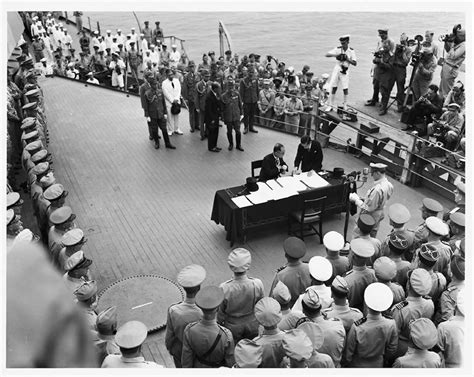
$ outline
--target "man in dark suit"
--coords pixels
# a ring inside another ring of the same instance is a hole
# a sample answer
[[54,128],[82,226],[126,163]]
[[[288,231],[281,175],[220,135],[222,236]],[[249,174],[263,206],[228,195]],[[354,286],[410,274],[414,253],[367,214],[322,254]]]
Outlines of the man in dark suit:
[[210,89],[209,93],[207,95],[205,105],[205,114],[204,119],[206,127],[208,131],[208,150],[212,152],[220,152],[221,148],[217,147],[217,143],[219,128],[219,118],[221,111],[220,102],[217,94],[220,88],[218,83],[213,82]]
[[295,174],[299,169],[301,163],[301,172],[308,172],[312,170],[318,172],[321,170],[322,166],[323,155],[322,150],[320,143],[316,140],[312,140],[307,134],[301,137],[296,156],[294,163],[294,170]]
[[269,154],[265,156],[262,162],[262,166],[259,177],[259,181],[265,181],[278,178],[284,172],[288,171],[288,167],[284,161],[283,157],[285,153],[285,149],[283,145],[279,143],[276,143],[273,149],[273,153]]

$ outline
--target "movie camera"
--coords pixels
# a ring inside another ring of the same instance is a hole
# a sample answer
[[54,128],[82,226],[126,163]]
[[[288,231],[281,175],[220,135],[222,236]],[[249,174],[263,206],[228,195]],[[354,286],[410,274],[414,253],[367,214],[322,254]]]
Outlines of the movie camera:
[[452,33],[448,34],[444,34],[439,36],[439,38],[438,38],[440,42],[446,42],[451,43],[449,42],[454,42],[455,39],[459,30],[463,29],[462,28],[461,24],[456,24],[453,28]]

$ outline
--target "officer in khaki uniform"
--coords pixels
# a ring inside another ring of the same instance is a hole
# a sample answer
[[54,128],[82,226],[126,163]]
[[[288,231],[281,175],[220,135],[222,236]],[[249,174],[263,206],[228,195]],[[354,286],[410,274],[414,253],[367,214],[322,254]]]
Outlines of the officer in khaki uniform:
[[330,231],[325,234],[323,238],[323,243],[326,249],[326,257],[332,265],[333,271],[332,276],[329,282],[332,282],[335,276],[339,275],[341,276],[345,274],[350,268],[350,264],[349,259],[345,256],[340,256],[340,250],[344,248],[345,243],[344,238],[340,233],[334,231]]
[[97,286],[96,281],[92,280],[90,281],[83,281],[81,285],[73,292],[75,297],[77,301],[77,304],[83,313],[91,330],[97,330],[96,326],[97,322],[97,313],[94,311],[97,306]]
[[[302,312],[294,311],[289,306],[291,299],[291,295],[287,286],[280,281],[279,280],[274,288],[271,297],[273,298],[280,304],[282,317],[277,327],[281,330],[286,331],[296,327],[297,321],[305,315]],[[261,332],[259,328],[259,335]]]
[[377,280],[382,283],[388,286],[392,290],[393,296],[393,301],[392,305],[399,303],[405,299],[405,293],[404,289],[401,285],[396,282],[391,281],[396,278],[397,272],[396,265],[394,261],[387,257],[384,256],[379,258],[375,261],[373,266]]
[[312,353],[310,357],[306,362],[306,367],[311,368],[335,368],[334,363],[331,357],[327,354],[318,352],[324,343],[324,333],[323,329],[319,324],[312,322],[305,322],[300,325],[296,330],[300,330],[304,331],[309,338],[312,344]]
[[428,272],[424,269],[418,268],[411,272],[409,279],[407,290],[407,298],[393,307],[390,312],[397,325],[399,339],[396,357],[404,355],[408,349],[409,325],[412,320],[420,318],[432,318],[434,311],[434,306],[433,301],[428,297],[423,297],[430,292],[432,283]]
[[413,231],[405,229],[405,224],[411,219],[411,215],[408,209],[403,205],[399,203],[395,203],[390,206],[388,210],[388,216],[390,221],[390,225],[394,227],[388,236],[382,241],[381,250],[380,256],[389,256],[390,253],[389,242],[391,234],[395,232],[400,235],[403,235],[403,237],[407,242],[407,250],[412,248],[414,241],[415,235]]
[[233,279],[227,281],[219,285],[224,291],[224,298],[217,315],[218,322],[228,328],[232,333],[235,342],[243,338],[253,338],[258,335],[258,323],[255,317],[254,309],[256,304],[264,295],[264,289],[263,284],[260,279],[254,278],[247,276],[247,272],[250,267],[251,261],[251,255],[249,251],[243,248],[236,248],[229,254],[227,262],[234,275]]
[[256,368],[260,367],[262,360],[263,351],[263,347],[252,340],[247,339],[243,339],[236,344],[234,351],[235,363],[233,368]]
[[395,281],[399,283],[403,287],[405,288],[408,277],[408,272],[410,269],[411,263],[403,258],[405,253],[409,250],[409,241],[404,233],[397,230],[393,232],[389,235],[389,239],[388,244],[389,252],[388,257],[393,260],[396,266],[396,274]]
[[120,349],[115,340],[115,336],[117,331],[117,306],[112,306],[107,308],[98,314],[96,319],[97,337],[94,341],[94,344],[97,349],[99,357],[99,360],[101,364],[106,357],[111,354],[120,354]]
[[70,230],[76,228],[76,225],[74,221],[76,217],[76,215],[72,213],[72,209],[68,206],[63,206],[50,213],[49,220],[53,225],[50,228],[48,234],[48,246],[50,254],[52,260],[57,260],[58,254],[62,247],[61,240],[65,233]]
[[196,296],[196,304],[203,312],[203,318],[199,321],[187,325],[184,331],[183,340],[183,347],[181,363],[183,368],[216,368],[224,366],[230,367],[234,365],[234,341],[231,332],[226,328],[218,324],[216,320],[216,314],[219,307],[224,299],[224,293],[222,288],[214,286],[206,286],[199,291]]
[[89,267],[92,263],[91,259],[86,258],[82,250],[79,250],[68,258],[65,264],[65,268],[66,272],[63,276],[63,279],[67,288],[72,292],[82,285],[84,281],[88,281],[92,279],[91,278]]
[[7,206],[6,210],[7,209],[13,209],[16,215],[21,215],[22,207],[22,206],[24,202],[21,198],[19,193],[17,192],[11,192],[7,194],[6,202]]
[[253,339],[257,344],[262,346],[263,350],[261,366],[263,368],[279,368],[285,354],[282,343],[283,337],[285,333],[279,329],[277,326],[282,317],[280,305],[276,300],[270,297],[263,297],[255,306],[255,316],[257,320],[264,328],[263,333],[257,337]]
[[457,187],[454,191],[454,196],[455,194],[454,200],[456,204],[456,208],[455,206],[451,211],[444,213],[443,218],[444,222],[448,220],[450,215],[457,212],[464,213],[465,213],[465,203],[466,199],[465,194],[465,184],[466,183],[462,182],[460,175],[455,179],[454,184]]
[[7,248],[10,248],[12,246],[13,242],[18,234],[23,230],[23,225],[21,221],[21,217],[20,215],[16,215],[13,209],[11,209],[6,211],[7,238]]
[[348,271],[344,277],[349,287],[348,301],[350,306],[358,309],[362,311],[363,309],[363,297],[364,291],[369,284],[376,282],[376,278],[374,270],[366,266],[366,264],[369,259],[374,253],[373,245],[367,240],[359,238],[356,238],[350,241],[351,250],[353,254],[352,262],[354,267],[349,271]]
[[429,232],[427,240],[427,244],[429,244],[433,246],[437,249],[439,254],[439,258],[437,262],[434,267],[434,271],[441,272],[446,278],[449,263],[452,256],[452,251],[449,245],[441,241],[441,240],[449,235],[449,226],[438,217],[428,217],[425,221],[426,226]]
[[321,308],[321,302],[317,293],[312,287],[309,287],[303,297],[302,304],[303,312],[306,316],[299,320],[296,327],[298,328],[303,324],[307,322],[315,323],[320,326],[323,331],[324,337],[324,341],[322,345],[318,350],[320,352],[330,356],[335,366],[339,368],[340,364],[346,335],[342,321],[337,318],[326,318],[322,315]]
[[151,361],[145,361],[144,357],[141,354],[141,347],[147,336],[147,327],[142,322],[136,321],[127,322],[119,328],[115,337],[115,341],[120,348],[121,355],[108,355],[104,360],[102,364],[102,368],[162,368],[164,367]]
[[308,362],[312,355],[313,351],[313,345],[310,338],[308,336],[302,329],[292,329],[285,333],[282,339],[282,347],[285,353],[289,360],[289,364],[285,365],[288,368],[309,368]]
[[186,297],[183,302],[172,305],[168,308],[167,319],[165,342],[166,347],[172,356],[176,367],[181,369],[181,359],[183,343],[183,336],[184,330],[188,324],[199,321],[202,317],[202,310],[195,304],[195,297],[200,287],[206,276],[206,271],[202,266],[194,264],[185,267],[179,273],[177,277],[177,282],[182,286],[186,293]]
[[460,212],[454,212],[456,213],[450,214],[448,223],[450,230],[449,246],[454,253],[455,248],[456,248],[455,244],[456,242],[465,238],[465,214]]
[[454,255],[451,261],[448,274],[451,280],[445,291],[441,295],[439,302],[438,309],[435,315],[434,319],[435,325],[448,320],[454,315],[457,296],[460,290],[464,288],[465,272],[465,259],[459,255]]
[[393,299],[392,291],[386,285],[377,282],[369,285],[364,292],[364,301],[369,310],[367,316],[353,323],[352,327],[348,333],[344,357],[344,365],[351,368],[380,368],[389,363],[396,351],[398,338],[396,325],[393,319],[386,317],[381,314],[389,308]]
[[446,368],[460,368],[463,364],[463,355],[465,347],[464,341],[465,333],[465,313],[466,307],[464,295],[468,293],[461,289],[457,296],[455,315],[448,320],[439,324],[438,329],[438,341],[437,348],[441,352],[443,363]]
[[413,251],[420,247],[423,243],[427,242],[427,238],[429,233],[426,227],[425,221],[428,217],[432,216],[437,217],[439,213],[443,211],[443,206],[437,201],[431,198],[424,198],[422,201],[422,207],[420,208],[423,221],[415,230],[415,238],[413,246]]
[[57,257],[54,261],[61,272],[66,271],[66,261],[76,252],[82,249],[82,247],[87,241],[82,230],[78,228],[73,228],[66,232],[61,239],[60,244],[60,249],[58,253],[57,252]]
[[[371,267],[376,259],[381,256],[381,241],[370,234],[375,226],[376,224],[374,217],[367,213],[362,213],[359,217],[357,221],[358,234],[353,237],[363,239],[369,241],[372,245],[374,249],[374,253],[367,262],[367,266]],[[350,262],[352,263],[352,254],[350,252],[349,257]]]
[[363,317],[363,313],[358,309],[350,307],[347,298],[349,291],[349,287],[345,279],[339,275],[336,276],[331,285],[331,291],[334,302],[329,308],[325,309],[322,313],[325,318],[339,318],[343,323],[347,335],[353,323]]
[[396,359],[393,365],[393,368],[441,368],[441,361],[440,357],[436,352],[427,351],[437,345],[437,329],[431,320],[426,318],[419,318],[410,323],[410,344],[407,353],[403,356]]
[[309,271],[309,267],[307,263],[302,263],[300,259],[306,254],[306,245],[302,240],[296,237],[289,237],[284,242],[283,247],[287,261],[286,265],[278,269],[272,284],[269,295],[271,296],[274,288],[279,280],[287,286],[291,294],[290,308],[292,307],[300,295],[311,285],[311,276]]
[[[320,256],[316,256],[311,258],[308,264],[309,266],[310,273],[312,277],[312,284],[311,286],[318,295],[321,302],[321,309],[326,309],[332,304],[333,300],[331,296],[331,291],[329,287],[325,284],[332,276],[332,265],[327,259]],[[300,296],[292,308],[293,311],[302,311],[302,306],[301,304],[304,293],[300,295]]]

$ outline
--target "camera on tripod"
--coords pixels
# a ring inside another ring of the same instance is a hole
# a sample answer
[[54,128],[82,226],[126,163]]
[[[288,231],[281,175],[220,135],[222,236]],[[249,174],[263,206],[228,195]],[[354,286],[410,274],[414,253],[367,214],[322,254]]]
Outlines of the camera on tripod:
[[439,39],[440,42],[447,42],[449,43],[454,42],[455,39],[457,35],[457,32],[462,29],[462,28],[461,24],[456,24],[453,28],[452,33],[448,34],[440,35],[438,39]]

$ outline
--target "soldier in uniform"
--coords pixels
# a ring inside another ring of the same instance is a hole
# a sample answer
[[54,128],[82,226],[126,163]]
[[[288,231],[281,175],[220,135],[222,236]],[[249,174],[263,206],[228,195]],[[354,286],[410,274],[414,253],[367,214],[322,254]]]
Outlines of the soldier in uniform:
[[450,215],[448,223],[450,230],[449,246],[454,253],[456,242],[461,240],[465,238],[465,214],[460,212],[455,212]]
[[443,363],[446,368],[460,368],[463,364],[463,356],[465,345],[464,341],[465,327],[465,291],[460,289],[456,301],[456,308],[454,317],[453,317],[446,321],[439,324],[438,329],[438,340],[437,349],[439,349],[442,355]]
[[403,231],[397,231],[392,232],[389,236],[388,244],[388,248],[389,252],[388,257],[395,262],[396,268],[396,276],[395,281],[399,283],[402,287],[406,286],[407,279],[411,264],[409,261],[402,259],[404,255],[410,248],[410,241],[406,237],[406,233]]
[[321,308],[321,302],[317,293],[312,287],[309,287],[303,297],[302,305],[304,317],[299,320],[296,327],[298,328],[303,324],[307,322],[315,323],[320,326],[323,331],[324,337],[323,345],[317,350],[320,352],[330,356],[335,366],[339,368],[345,341],[346,335],[342,321],[337,318],[326,318],[322,315]]
[[43,195],[44,199],[50,202],[50,206],[47,209],[45,216],[47,228],[46,227],[47,232],[52,224],[49,223],[49,215],[55,210],[61,207],[65,204],[65,199],[68,195],[68,193],[61,184],[53,184],[44,191]]
[[[333,300],[331,296],[331,291],[329,287],[325,284],[332,276],[333,272],[332,268],[332,264],[325,258],[320,256],[315,256],[310,259],[308,264],[311,277],[312,277],[311,286],[306,289],[312,288],[317,293],[321,303],[321,309],[326,309],[332,304]],[[302,300],[304,293],[300,295],[300,296],[292,308],[293,311],[302,311]]]
[[454,183],[456,187],[454,191],[454,196],[455,194],[454,200],[457,206],[452,209],[452,210],[448,212],[443,215],[443,221],[447,221],[452,213],[458,212],[465,213],[465,184],[466,183],[462,182],[460,175],[455,179]]
[[434,322],[438,325],[440,323],[448,320],[454,315],[457,296],[460,291],[464,288],[465,274],[465,259],[459,255],[454,255],[451,261],[448,274],[451,280],[446,289],[441,295],[439,302],[439,306],[434,318]]
[[[67,288],[73,293],[77,288],[81,286],[84,281],[91,281],[91,276],[89,267],[92,263],[91,259],[86,258],[83,251],[79,250],[68,258],[65,264],[65,269],[66,273],[63,275],[63,279]],[[94,325],[95,327],[95,320]]]
[[389,308],[393,300],[392,291],[385,285],[381,283],[371,283],[364,292],[364,299],[365,303],[368,308],[368,315],[354,322],[347,336],[347,340],[344,357],[344,365],[353,368],[381,368],[389,363],[396,351],[397,347],[397,330],[396,325],[393,319],[383,316],[382,313]]
[[[367,262],[367,266],[372,266],[374,261],[381,256],[381,241],[378,239],[370,235],[372,231],[376,224],[375,218],[369,214],[365,213],[360,215],[357,221],[358,235],[353,238],[358,238],[368,240],[373,245],[374,249],[374,253],[371,258]],[[349,256],[349,260],[352,261],[352,252]]]
[[196,85],[195,99],[196,109],[198,116],[199,125],[201,140],[204,140],[207,136],[207,131],[205,128],[204,118],[205,116],[205,109],[206,97],[210,90],[211,82],[209,81],[210,77],[209,70],[203,68],[200,72],[201,79]]
[[368,268],[366,264],[369,259],[374,253],[374,249],[371,243],[367,240],[357,238],[352,240],[350,244],[353,255],[352,262],[354,267],[349,271],[348,271],[344,277],[349,287],[348,301],[350,306],[358,309],[362,311],[363,309],[363,294],[366,287],[372,283],[376,282],[376,278],[375,273],[372,269]]
[[6,203],[7,201],[7,210],[12,209],[13,209],[16,215],[21,215],[22,206],[24,202],[21,198],[19,193],[17,192],[11,192],[7,194]]
[[[387,165],[380,163],[370,163],[371,175],[374,180],[374,185],[366,194],[365,199],[361,200],[356,193],[351,193],[349,197],[350,201],[355,203],[361,210],[360,214],[369,213],[375,220],[375,225],[369,235],[375,238],[378,230],[379,224],[384,219],[384,208],[386,203],[390,198],[394,190],[393,186],[388,180],[385,175],[385,172]],[[357,226],[353,233],[358,233]]]
[[321,326],[316,323],[312,322],[304,322],[296,329],[294,331],[302,330],[307,336],[312,344],[312,353],[308,360],[305,362],[305,366],[309,368],[335,368],[334,363],[332,359],[329,355],[322,353],[318,352],[321,347],[324,343],[324,332]]
[[328,259],[332,266],[333,273],[331,278],[327,283],[331,282],[337,275],[343,276],[350,268],[350,264],[349,259],[345,256],[340,256],[340,250],[344,248],[345,243],[344,238],[341,234],[335,231],[330,231],[325,234],[323,238],[323,243],[326,249],[326,259]]
[[49,220],[53,224],[50,228],[48,234],[48,247],[50,252],[51,260],[56,262],[58,254],[62,247],[61,240],[65,233],[76,227],[75,221],[76,215],[72,213],[72,209],[68,206],[63,206],[50,213]]
[[284,332],[280,330],[277,326],[282,318],[280,304],[274,299],[270,297],[263,297],[255,306],[255,316],[260,325],[264,327],[262,334],[252,340],[263,348],[262,361],[260,365],[263,368],[278,368],[282,362],[285,354],[282,343]]
[[422,245],[415,256],[414,261],[411,265],[410,269],[422,268],[429,272],[432,282],[432,287],[429,295],[432,299],[436,306],[438,300],[442,293],[446,288],[447,282],[445,276],[439,272],[435,272],[434,268],[439,258],[439,253],[437,249],[431,244],[427,243]]
[[391,290],[393,294],[393,301],[392,305],[399,303],[405,299],[405,293],[404,289],[400,284],[396,282],[392,282],[396,277],[397,273],[397,269],[396,265],[394,261],[387,257],[384,256],[379,258],[375,261],[373,266],[377,280],[382,283],[388,286]]
[[232,368],[256,368],[260,367],[262,361],[263,351],[263,347],[252,340],[247,339],[243,339],[237,343],[234,350],[235,364]]
[[134,78],[138,79],[138,68],[140,63],[139,58],[139,53],[137,49],[135,48],[136,46],[136,42],[131,40],[130,45],[130,49],[128,49],[127,54],[127,62]]
[[115,341],[115,337],[117,330],[117,306],[112,306],[100,312],[97,316],[96,322],[97,334],[97,338],[94,342],[94,344],[97,349],[99,362],[102,364],[103,361],[108,355],[115,354],[115,355],[120,354],[120,349]]
[[308,361],[311,357],[313,352],[313,345],[308,335],[301,329],[294,329],[284,333],[282,340],[282,347],[286,356],[288,357],[289,361],[287,368],[309,368]]
[[440,218],[436,217],[428,217],[425,221],[426,227],[428,231],[427,241],[426,243],[434,247],[438,250],[439,256],[437,263],[434,267],[434,271],[441,272],[447,278],[447,271],[450,259],[452,255],[452,251],[449,245],[442,242],[441,239],[449,235],[449,228],[447,224],[443,222]]
[[193,264],[186,267],[181,270],[177,277],[178,284],[182,286],[187,296],[183,302],[172,305],[168,308],[167,319],[165,342],[166,347],[172,356],[176,367],[181,369],[181,359],[183,344],[183,335],[185,327],[190,323],[199,321],[202,317],[202,312],[195,302],[195,297],[200,287],[206,276],[206,271],[202,266]]
[[393,368],[441,368],[441,361],[440,356],[436,353],[428,350],[434,347],[437,343],[437,330],[432,321],[426,318],[419,318],[410,323],[409,327],[410,329],[410,341],[407,353],[403,356],[396,359],[393,365]]
[[191,59],[188,63],[187,73],[185,74],[184,79],[182,86],[182,96],[186,102],[189,114],[190,133],[200,129],[198,121],[198,115],[196,109],[195,96],[196,98],[196,86],[198,82],[198,78],[195,71],[195,64]]
[[247,134],[249,131],[255,133],[259,132],[254,128],[256,111],[257,111],[258,91],[258,81],[255,77],[255,71],[252,67],[248,72],[248,76],[243,78],[240,82],[240,88],[239,90],[241,98],[243,102],[243,110],[244,116],[243,120],[244,124],[244,134]]
[[97,286],[96,281],[92,280],[90,281],[83,281],[73,292],[75,297],[77,301],[77,304],[85,315],[88,324],[91,330],[96,330],[97,316],[95,309],[97,306]]
[[243,338],[253,338],[258,335],[258,323],[255,317],[254,309],[256,304],[264,295],[264,288],[261,280],[247,276],[247,271],[250,267],[251,261],[251,255],[249,251],[243,248],[235,248],[229,255],[227,260],[228,264],[234,275],[233,279],[226,281],[220,285],[224,293],[224,298],[217,314],[218,322],[222,324],[232,332],[233,338],[237,342]]
[[434,305],[432,299],[423,297],[429,294],[432,287],[432,283],[428,271],[418,268],[410,273],[409,280],[407,286],[407,298],[403,301],[397,304],[391,309],[390,313],[397,325],[399,341],[396,357],[399,357],[405,354],[408,348],[409,329],[409,325],[412,320],[420,318],[427,318],[431,319],[434,313]]
[[104,368],[162,368],[164,367],[151,361],[145,361],[144,357],[141,354],[141,347],[144,341],[146,340],[148,331],[146,325],[138,321],[128,321],[119,328],[115,337],[115,343],[119,346],[121,355],[108,355],[104,360],[101,367]]
[[83,246],[87,241],[82,230],[78,228],[73,228],[65,233],[61,239],[60,243],[61,247],[60,251],[57,253],[57,257],[54,261],[61,272],[65,272],[65,265],[67,260],[76,252],[82,249]]
[[[149,80],[154,77],[154,73],[151,69],[150,71],[144,70],[143,78],[144,78],[143,82],[139,87],[139,93],[141,101],[141,106],[144,111],[147,106],[147,101],[145,96],[145,92],[151,88],[150,83],[149,85]],[[154,135],[152,131],[152,127],[148,121],[147,121],[149,133],[149,140],[154,140]],[[160,136],[157,137],[160,138]]]
[[334,301],[330,307],[326,309],[324,309],[322,313],[325,318],[339,318],[343,323],[347,335],[353,323],[363,317],[363,315],[361,311],[355,308],[350,307],[347,299],[349,292],[349,287],[346,281],[343,277],[338,275],[333,279],[331,286],[331,293]]
[[289,304],[291,308],[298,298],[311,284],[311,276],[309,271],[309,267],[307,263],[302,263],[300,259],[306,254],[306,247],[304,242],[300,239],[296,237],[289,237],[284,242],[283,247],[287,261],[286,265],[278,269],[272,284],[269,295],[272,296],[272,292],[279,280],[287,286],[291,294],[291,300]]
[[223,106],[223,116],[227,129],[227,136],[229,144],[228,150],[232,150],[234,145],[232,131],[235,130],[236,149],[240,151],[244,151],[241,145],[241,133],[240,128],[241,122],[241,118],[243,114],[242,101],[239,93],[235,87],[235,82],[233,76],[228,76],[226,90],[221,97],[221,99]]
[[427,218],[432,216],[437,217],[439,212],[443,212],[443,206],[437,201],[433,199],[429,198],[424,198],[422,202],[422,207],[420,208],[423,221],[415,230],[415,238],[413,246],[413,250],[418,249],[423,243],[427,242],[428,232],[425,222]]
[[[291,294],[287,286],[280,281],[279,280],[273,289],[271,296],[273,298],[280,304],[282,317],[278,324],[278,328],[283,331],[286,331],[296,327],[297,321],[304,316],[302,312],[297,312],[292,310],[290,306],[291,298]],[[258,333],[261,333],[260,328]]]
[[183,337],[183,348],[181,364],[183,368],[216,368],[224,366],[231,367],[234,363],[234,358],[233,354],[234,346],[234,341],[231,331],[217,323],[216,318],[217,311],[224,299],[224,293],[222,288],[214,286],[206,286],[197,293],[196,298],[196,304],[203,312],[203,317],[200,321],[189,324],[186,326]]
[[23,230],[23,226],[21,221],[21,217],[20,215],[16,215],[12,209],[8,210],[7,211],[6,217],[7,231],[7,248],[9,249],[18,234]]
[[393,232],[397,232],[397,234],[403,234],[404,238],[409,242],[408,248],[412,247],[414,240],[414,232],[409,230],[405,229],[405,224],[410,220],[411,216],[410,212],[404,205],[399,203],[396,203],[389,206],[388,213],[390,224],[393,228],[390,233],[382,242],[380,256],[389,256],[390,251],[389,246],[389,242],[390,236]]

